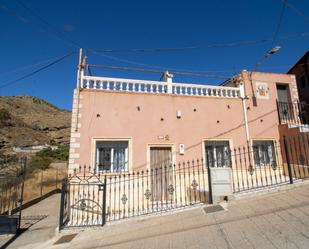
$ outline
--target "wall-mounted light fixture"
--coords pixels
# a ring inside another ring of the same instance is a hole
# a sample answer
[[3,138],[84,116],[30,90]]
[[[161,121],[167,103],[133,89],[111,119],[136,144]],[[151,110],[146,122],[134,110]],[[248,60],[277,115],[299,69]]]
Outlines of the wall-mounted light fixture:
[[179,144],[179,153],[180,155],[184,155],[185,149],[185,145],[183,144]]

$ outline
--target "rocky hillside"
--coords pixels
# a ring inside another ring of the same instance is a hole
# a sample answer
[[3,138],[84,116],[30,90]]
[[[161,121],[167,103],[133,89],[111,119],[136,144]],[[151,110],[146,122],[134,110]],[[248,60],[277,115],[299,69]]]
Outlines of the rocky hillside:
[[12,96],[8,97],[0,96],[0,153],[7,154],[13,153],[13,147],[19,147],[49,144],[69,144],[71,112],[64,110],[62,110],[43,100],[36,97],[28,96]]

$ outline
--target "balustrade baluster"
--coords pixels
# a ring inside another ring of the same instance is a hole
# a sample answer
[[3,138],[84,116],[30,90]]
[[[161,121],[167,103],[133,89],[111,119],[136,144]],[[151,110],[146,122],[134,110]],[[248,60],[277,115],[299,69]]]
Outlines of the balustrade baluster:
[[211,89],[205,88],[204,87],[205,91],[205,95],[207,96],[211,96]]
[[188,87],[186,85],[184,88],[184,95],[187,95],[188,93]]

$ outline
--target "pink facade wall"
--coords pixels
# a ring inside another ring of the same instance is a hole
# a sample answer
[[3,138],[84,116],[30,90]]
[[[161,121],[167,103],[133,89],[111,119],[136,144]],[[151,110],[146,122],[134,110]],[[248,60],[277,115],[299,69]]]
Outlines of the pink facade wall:
[[[75,90],[73,105],[72,126],[69,166],[71,170],[81,165],[92,165],[94,157],[93,139],[130,138],[132,143],[130,169],[145,169],[147,165],[147,152],[149,144],[166,144],[174,146],[176,153],[175,158],[177,163],[203,157],[203,139],[230,139],[232,149],[246,144],[246,132],[244,122],[244,112],[241,98],[178,96],[168,94],[132,93],[81,89],[79,101]],[[255,81],[268,83],[269,89],[269,99],[257,99],[257,106],[253,106],[251,86],[248,73],[243,74],[246,95],[249,97],[246,101],[250,139],[279,139],[278,118],[276,107],[276,83],[286,83],[290,85],[291,99],[296,101],[297,95],[297,88],[295,93],[296,84],[294,76],[282,74],[254,73],[252,77],[253,89],[255,89]],[[178,153],[179,144],[185,144],[185,152],[183,156]],[[176,110],[180,110],[182,115],[180,119],[176,116]]]

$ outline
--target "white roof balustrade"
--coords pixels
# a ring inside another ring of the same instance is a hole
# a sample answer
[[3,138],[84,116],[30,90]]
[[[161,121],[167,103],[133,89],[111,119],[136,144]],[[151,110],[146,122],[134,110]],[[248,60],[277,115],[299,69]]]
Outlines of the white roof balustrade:
[[215,86],[192,84],[174,83],[158,81],[139,80],[133,79],[114,78],[104,77],[82,76],[80,88],[112,91],[119,92],[151,93],[162,94],[184,95],[189,96],[207,96],[229,98],[239,98],[241,89],[237,87]]

